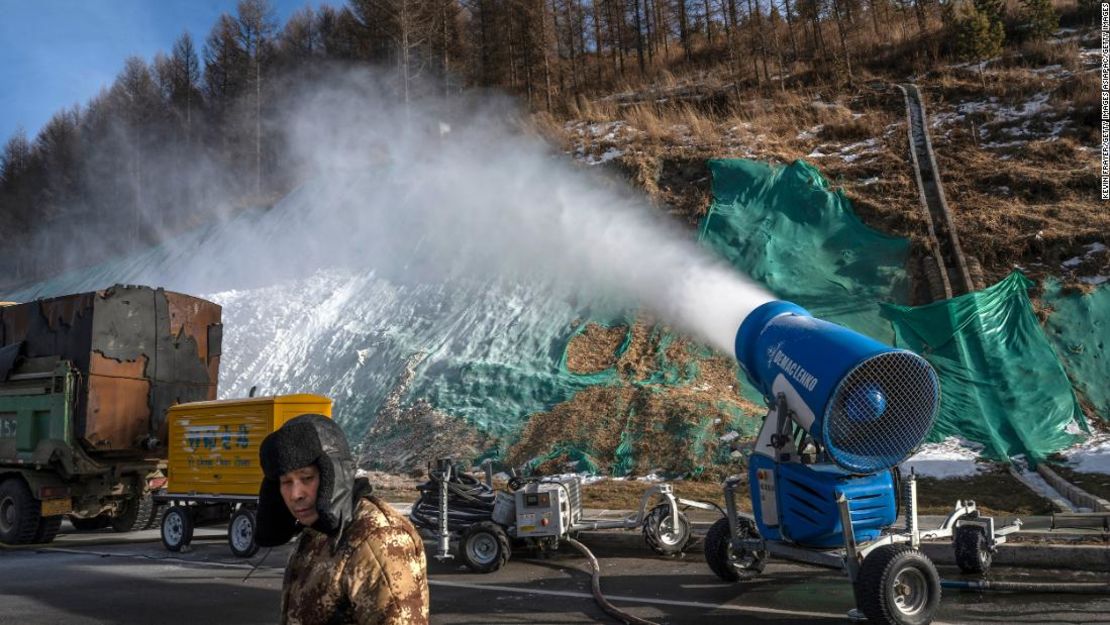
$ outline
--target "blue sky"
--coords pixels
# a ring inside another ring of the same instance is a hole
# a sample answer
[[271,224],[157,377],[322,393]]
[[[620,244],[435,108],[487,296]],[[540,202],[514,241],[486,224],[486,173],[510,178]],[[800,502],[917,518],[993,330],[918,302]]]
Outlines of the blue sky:
[[[199,54],[210,28],[221,13],[235,14],[238,0],[0,0],[0,146],[21,126],[31,139],[57,110],[77,104],[83,105],[103,87],[108,87],[122,68],[126,57],[136,55],[150,62],[157,51],[169,52],[174,41],[185,31],[191,32]],[[294,12],[307,4],[316,8],[322,4],[343,5],[344,0],[271,0],[281,24]]]

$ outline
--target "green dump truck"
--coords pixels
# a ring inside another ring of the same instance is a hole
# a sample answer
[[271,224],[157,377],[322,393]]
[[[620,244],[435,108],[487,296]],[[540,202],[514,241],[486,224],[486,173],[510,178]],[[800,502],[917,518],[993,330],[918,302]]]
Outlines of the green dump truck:
[[161,486],[166,451],[168,407],[179,403],[215,399],[222,334],[220,306],[202,299],[149,287],[119,285],[100,291],[0,306],[0,542],[12,545],[52,541],[66,515],[79,529],[112,526],[118,531],[146,528],[157,521],[149,491]]

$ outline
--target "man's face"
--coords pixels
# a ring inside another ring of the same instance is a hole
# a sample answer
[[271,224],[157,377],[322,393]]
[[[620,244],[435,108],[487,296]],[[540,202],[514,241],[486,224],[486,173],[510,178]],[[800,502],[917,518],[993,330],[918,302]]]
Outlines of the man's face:
[[311,526],[318,518],[318,513],[316,509],[317,493],[319,485],[319,471],[315,465],[309,465],[304,467],[287,472],[280,477],[280,489],[284,502],[291,513],[302,526]]

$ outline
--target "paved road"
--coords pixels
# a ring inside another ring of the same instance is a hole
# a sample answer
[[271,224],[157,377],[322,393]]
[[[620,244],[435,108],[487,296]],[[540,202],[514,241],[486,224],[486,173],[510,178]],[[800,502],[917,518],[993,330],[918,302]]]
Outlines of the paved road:
[[[63,535],[54,547],[32,551],[0,551],[0,625],[117,624],[276,623],[282,568],[290,547],[277,549],[244,581],[252,566],[231,556],[218,532],[207,539],[198,539],[190,553],[170,555],[156,542],[121,544],[92,544],[99,540],[116,538],[112,535]],[[850,588],[839,573],[773,561],[760,579],[741,585],[722,584],[710,573],[700,557],[672,560],[621,556],[602,558],[604,590],[616,604],[641,617],[668,624],[843,623],[852,602]],[[516,559],[496,574],[475,576],[456,566],[431,562],[433,624],[474,624],[610,622],[589,597],[589,578],[584,560],[570,553],[546,560]],[[958,623],[1110,623],[1110,597],[1051,595],[1037,597],[948,593],[937,622]],[[994,579],[1110,581],[1110,572],[1084,573],[1008,569],[994,571]],[[957,577],[957,571],[942,567],[942,576]],[[264,551],[251,560],[258,564]]]

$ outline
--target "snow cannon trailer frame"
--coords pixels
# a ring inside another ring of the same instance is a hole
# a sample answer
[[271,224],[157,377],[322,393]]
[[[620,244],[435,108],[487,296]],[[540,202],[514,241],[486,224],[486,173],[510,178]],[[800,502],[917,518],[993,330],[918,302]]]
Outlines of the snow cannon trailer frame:
[[[957,565],[966,574],[984,574],[988,572],[998,545],[1005,543],[1008,535],[1021,531],[1021,519],[999,529],[992,517],[982,515],[972,500],[957,501],[954,509],[936,529],[921,530],[918,518],[916,474],[912,470],[905,480],[898,479],[898,469],[893,467],[887,475],[895,485],[902,481],[900,497],[904,524],[900,529],[890,525],[873,539],[859,542],[853,517],[854,503],[841,491],[834,501],[840,519],[842,547],[819,549],[791,540],[786,535],[773,540],[762,536],[755,515],[738,512],[735,493],[748,479],[736,474],[723,482],[725,515],[710,527],[705,538],[704,555],[709,568],[722,580],[734,583],[749,580],[762,573],[770,556],[807,564],[845,571],[853,587],[857,605],[847,616],[854,621],[894,625],[923,625],[930,623],[941,598],[940,578],[932,562],[920,550],[921,540],[951,539]],[[780,396],[778,410],[769,413],[763,429],[790,427],[770,418],[776,412],[787,421],[785,400]],[[753,503],[762,496],[774,496],[774,491],[757,493],[752,488]],[[790,450],[775,447],[776,455],[798,455]]]

